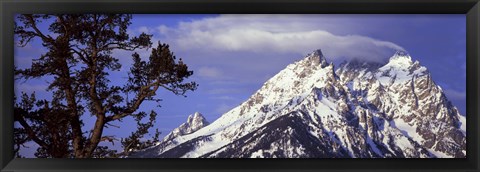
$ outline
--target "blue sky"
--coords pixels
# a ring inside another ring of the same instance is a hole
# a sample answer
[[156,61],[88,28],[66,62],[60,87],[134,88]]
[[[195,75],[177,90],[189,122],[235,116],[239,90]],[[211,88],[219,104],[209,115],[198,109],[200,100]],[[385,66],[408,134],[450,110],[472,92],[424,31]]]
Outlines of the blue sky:
[[[161,108],[157,108],[155,103],[146,103],[140,108],[145,111],[154,110],[158,113],[156,126],[164,135],[185,121],[188,115],[198,111],[206,117],[208,121],[212,122],[224,113],[243,102],[267,80],[286,66],[316,49],[322,49],[328,60],[336,63],[353,58],[376,61],[385,61],[398,49],[406,50],[416,60],[429,69],[435,82],[443,88],[448,97],[461,112],[465,116],[466,64],[466,26],[465,15],[265,15],[133,15],[132,24],[129,28],[129,33],[136,36],[143,31],[154,35],[154,47],[158,40],[171,46],[171,50],[187,64],[195,72],[191,79],[200,85],[197,91],[187,93],[187,98],[175,95],[162,89],[156,94],[162,99]],[[15,61],[17,66],[26,67],[44,51],[37,39],[29,45],[23,48],[15,47]],[[45,90],[47,78],[42,80],[32,80],[15,85],[17,94],[22,91],[29,92],[36,91],[39,97],[49,97]],[[118,51],[113,53],[123,65],[122,71],[111,73],[111,80],[121,84],[131,63],[131,52]],[[125,120],[120,129],[110,128],[105,130],[105,135],[126,136],[135,129],[135,123],[130,120]],[[148,59],[149,51],[140,49],[139,54]],[[86,127],[90,127],[93,122],[86,121]]]

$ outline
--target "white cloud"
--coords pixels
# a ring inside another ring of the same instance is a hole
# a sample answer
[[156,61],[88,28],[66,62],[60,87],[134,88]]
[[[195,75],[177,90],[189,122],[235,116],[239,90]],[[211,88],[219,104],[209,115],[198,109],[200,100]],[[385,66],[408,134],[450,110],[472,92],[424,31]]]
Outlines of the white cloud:
[[[267,80],[266,76],[272,76],[289,64],[320,48],[329,61],[339,62],[345,59],[358,58],[375,61],[381,61],[388,58],[393,54],[395,49],[404,49],[394,43],[359,35],[352,35],[352,30],[361,30],[359,22],[349,17],[337,17],[340,15],[220,15],[220,16],[180,22],[175,25],[160,25],[156,27],[135,27],[133,32],[148,31],[153,34],[154,44],[159,40],[170,45],[171,50],[188,65],[190,69],[194,69],[194,76],[209,83],[232,81],[243,84],[252,83],[262,83]],[[131,52],[116,53],[123,65],[131,63]],[[151,52],[142,50],[137,52],[143,57],[148,57]]]
[[304,17],[296,15],[291,16],[275,15],[223,15],[215,18],[208,18],[190,22],[181,22],[177,28],[170,28],[163,25],[158,27],[159,32],[165,36],[166,40],[176,45],[179,50],[184,51],[230,52],[281,53],[292,53],[304,55],[316,49],[322,49],[325,55],[332,60],[342,58],[362,58],[368,60],[380,61],[391,56],[394,50],[404,50],[402,47],[391,42],[379,40],[359,35],[336,35],[322,29],[324,23],[310,16]]
[[213,99],[221,100],[226,101],[232,100],[236,100],[237,99],[231,96],[216,96],[218,97],[213,97]]
[[242,91],[243,90],[232,88],[216,88],[212,89],[206,92],[209,94],[230,94],[241,93]]
[[147,34],[151,34],[153,31],[153,30],[146,26],[142,26],[137,29],[139,33],[143,33],[142,32]]
[[197,72],[200,77],[211,78],[218,78],[222,77],[221,71],[219,69],[211,67],[203,67],[199,68]]
[[164,35],[168,33],[171,28],[168,27],[164,25],[161,25],[156,28],[157,29],[159,33]]

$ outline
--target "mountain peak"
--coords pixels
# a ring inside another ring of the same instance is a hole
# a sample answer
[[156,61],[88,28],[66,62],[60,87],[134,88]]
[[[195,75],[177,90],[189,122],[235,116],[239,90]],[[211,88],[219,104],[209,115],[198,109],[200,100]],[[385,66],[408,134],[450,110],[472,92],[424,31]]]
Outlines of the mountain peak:
[[187,123],[191,125],[192,126],[196,126],[197,124],[200,125],[208,124],[208,122],[202,114],[198,112],[195,112],[195,113],[188,116]]
[[401,50],[397,50],[395,54],[395,55],[400,56],[409,56],[408,52]]
[[312,54],[313,55],[319,56],[320,57],[324,57],[324,56],[321,49],[316,49],[318,50],[314,50]]
[[157,146],[134,156],[132,158],[145,156],[161,158],[230,158],[264,157],[269,158],[319,158],[334,157],[375,158],[379,157],[392,158],[428,158],[441,157],[464,158],[466,154],[465,146],[466,138],[459,121],[460,114],[444,95],[443,91],[432,80],[425,67],[411,61],[410,55],[403,51],[399,51],[394,54],[388,64],[376,64],[358,60],[345,65],[338,70],[338,78],[335,74],[333,64],[329,66],[320,50],[315,50],[303,59],[289,65],[267,81],[258,91],[240,105],[225,113],[211,124],[205,127],[204,118],[200,113],[191,114],[187,121],[173,131]]
[[208,125],[209,125],[209,123],[206,119],[201,113],[197,112],[196,112],[193,114],[189,115],[186,122],[182,124],[177,128],[176,128],[170,133],[165,137],[165,140],[169,140],[179,136],[186,135],[194,132]]
[[398,49],[392,57],[391,56],[389,62],[396,62],[407,63],[411,64],[412,62],[411,56],[405,51],[399,50]]
[[322,52],[321,49],[316,49],[318,50],[314,50],[311,54],[308,55],[306,59],[309,61],[313,62],[316,65],[321,65],[322,68],[328,65],[328,64],[325,57]]

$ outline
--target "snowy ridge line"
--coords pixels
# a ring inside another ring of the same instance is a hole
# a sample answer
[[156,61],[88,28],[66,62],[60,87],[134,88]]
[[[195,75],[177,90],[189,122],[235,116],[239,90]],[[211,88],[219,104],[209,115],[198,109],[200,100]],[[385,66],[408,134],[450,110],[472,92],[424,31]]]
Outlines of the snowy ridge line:
[[[180,157],[184,158],[201,157],[223,157],[306,158],[325,158],[338,157],[371,158],[405,157],[410,158],[466,158],[465,117],[460,115],[457,109],[450,103],[440,87],[436,85],[426,67],[420,65],[418,61],[413,62],[409,54],[404,52],[396,52],[386,64],[354,61],[345,62],[336,69],[332,63],[328,63],[320,50],[316,50],[301,60],[291,64],[270,79],[246,101],[226,113],[210,124],[192,125],[190,119],[179,127],[188,132],[178,132],[149,149],[132,153],[129,157]],[[190,128],[184,126],[194,126]]]

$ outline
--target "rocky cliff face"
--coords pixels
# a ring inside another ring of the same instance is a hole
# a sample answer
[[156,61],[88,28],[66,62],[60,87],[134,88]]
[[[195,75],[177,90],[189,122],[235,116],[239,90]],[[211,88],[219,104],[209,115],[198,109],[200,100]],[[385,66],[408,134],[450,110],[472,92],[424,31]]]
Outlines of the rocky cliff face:
[[220,157],[255,157],[324,158],[347,157],[357,158],[392,157],[424,158],[445,157],[466,158],[465,117],[460,115],[457,109],[450,103],[440,87],[436,85],[427,69],[404,52],[396,52],[386,64],[355,61],[345,62],[336,69],[332,63],[328,63],[320,50],[316,50],[302,60],[289,65],[269,80],[244,103],[224,114],[208,126],[200,125],[194,129],[176,129],[155,147],[134,153],[129,157]]

